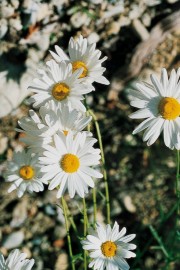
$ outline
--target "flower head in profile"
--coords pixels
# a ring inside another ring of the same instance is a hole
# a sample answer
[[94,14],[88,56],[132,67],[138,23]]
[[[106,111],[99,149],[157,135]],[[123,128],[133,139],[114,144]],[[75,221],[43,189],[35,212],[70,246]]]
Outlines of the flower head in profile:
[[16,250],[11,251],[7,259],[5,260],[3,255],[0,252],[0,270],[31,270],[33,265],[34,265],[34,259],[28,260],[30,259],[26,259],[26,255],[27,256],[25,253],[21,253],[18,249],[14,249]]
[[136,245],[128,243],[135,238],[135,234],[125,236],[126,232],[126,227],[119,231],[119,226],[116,221],[112,229],[108,223],[105,228],[100,224],[96,224],[96,231],[93,231],[93,235],[87,235],[86,239],[82,241],[83,249],[90,251],[90,256],[92,260],[89,265],[89,267],[95,270],[105,270],[103,269],[110,270],[128,270],[129,266],[125,259],[137,256],[130,250],[134,250],[136,247]]
[[101,51],[96,49],[96,44],[94,43],[90,45],[88,44],[87,39],[80,35],[78,39],[74,40],[75,39],[71,37],[68,49],[69,55],[68,57],[60,47],[56,45],[55,47],[56,53],[50,51],[54,59],[58,62],[65,61],[72,64],[73,70],[74,72],[81,68],[83,69],[83,71],[80,76],[81,79],[82,77],[82,82],[96,82],[107,85],[109,82],[103,75],[103,74],[106,69],[102,67],[102,63],[108,58],[106,57],[100,59],[101,53]]
[[[90,122],[92,117],[88,116],[85,116],[85,114],[80,112],[75,109],[71,109],[66,105],[62,105],[58,108],[54,107],[52,102],[49,102],[46,106],[42,106],[39,111],[39,116],[35,111],[31,110],[29,112],[30,117],[25,117],[18,121],[19,125],[22,129],[15,129],[20,132],[24,132],[26,135],[19,139],[29,146],[29,147],[33,148],[33,151],[38,152],[42,151],[42,146],[48,144],[53,144],[53,137],[58,131],[66,136],[70,130],[74,135],[78,132],[83,130]],[[88,133],[90,135],[92,134]]]
[[66,104],[72,108],[81,111],[86,111],[85,107],[80,100],[84,99],[83,95],[89,93],[95,88],[90,84],[83,85],[78,77],[82,74],[82,69],[79,69],[73,72],[72,65],[64,62],[57,63],[53,60],[51,60],[46,63],[47,70],[38,69],[38,73],[40,78],[35,78],[32,85],[29,88],[33,90],[34,94],[29,100],[33,105],[35,107],[39,107],[45,105],[48,101],[52,100],[57,107],[61,104]]
[[130,95],[131,97],[131,105],[140,109],[134,113],[129,117],[135,119],[146,118],[132,133],[135,134],[141,131],[146,129],[143,136],[143,141],[147,141],[148,146],[152,145],[157,139],[163,130],[164,141],[165,145],[171,149],[176,148],[177,142],[177,135],[180,131],[180,83],[179,79],[180,73],[180,68],[176,74],[175,70],[172,70],[169,80],[166,69],[162,69],[161,78],[160,82],[155,75],[151,75],[152,84],[144,83],[137,83],[137,90],[132,90]]
[[43,156],[39,158],[40,162],[42,166],[41,171],[44,175],[43,175],[42,179],[46,181],[50,181],[49,188],[51,190],[56,189],[54,188],[59,187],[57,195],[58,198],[62,196],[67,188],[71,198],[73,198],[76,192],[80,197],[84,197],[87,192],[88,194],[88,186],[94,187],[94,182],[92,177],[101,178],[103,175],[91,167],[99,164],[100,156],[100,150],[93,147],[96,140],[92,138],[90,140],[87,136],[85,132],[80,132],[75,136],[73,136],[72,132],[68,132],[68,133],[64,141],[64,135],[59,133],[54,135],[54,140],[55,146],[53,147],[49,145],[44,146],[45,151],[43,152]]
[[12,182],[12,184],[8,190],[9,193],[16,189],[17,189],[17,193],[18,197],[22,197],[24,193],[26,190],[31,193],[34,192],[44,191],[44,185],[42,184],[47,184],[47,181],[42,180],[39,166],[38,161],[38,157],[37,155],[33,155],[30,151],[26,152],[24,150],[21,152],[15,152],[13,158],[13,159],[9,164],[7,169],[6,180],[8,182]]

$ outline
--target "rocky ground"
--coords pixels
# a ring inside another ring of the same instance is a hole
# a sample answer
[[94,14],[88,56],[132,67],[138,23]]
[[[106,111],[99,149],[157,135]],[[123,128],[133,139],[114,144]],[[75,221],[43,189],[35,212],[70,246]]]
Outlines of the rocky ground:
[[[131,135],[134,128],[139,122],[129,119],[128,115],[134,110],[129,105],[128,95],[136,79],[148,79],[151,72],[159,74],[161,67],[166,67],[168,71],[180,67],[179,30],[175,28],[169,31],[165,37],[149,55],[145,57],[140,71],[129,79],[121,80],[123,69],[129,69],[132,58],[136,52],[136,46],[148,39],[152,29],[166,17],[178,11],[178,1],[172,0],[163,1],[159,0],[105,1],[98,0],[84,1],[55,0],[51,1],[21,1],[13,0],[0,2],[0,71],[6,71],[5,78],[0,87],[0,182],[0,251],[6,256],[12,248],[20,248],[36,261],[35,270],[62,270],[69,269],[66,236],[63,217],[59,202],[56,197],[54,192],[46,190],[41,194],[26,195],[18,199],[15,192],[7,195],[8,183],[5,183],[4,175],[8,160],[12,158],[13,151],[24,148],[23,144],[18,141],[22,134],[16,134],[17,120],[28,113],[26,85],[34,76],[37,65],[41,66],[43,61],[50,58],[48,49],[53,50],[55,43],[66,49],[70,36],[76,36],[81,32],[90,42],[97,42],[97,46],[108,59],[105,64],[107,69],[106,76],[111,82],[111,86],[96,85],[96,91],[88,95],[87,102],[97,116],[101,129],[104,146],[111,200],[111,217],[121,225],[128,227],[128,232],[137,234],[136,243],[138,247],[137,258],[129,261],[132,269],[137,270],[168,269],[179,270],[178,262],[167,262],[162,251],[157,248],[157,243],[150,231],[151,224],[166,241],[166,249],[171,249],[173,238],[170,234],[173,230],[175,205],[174,185],[176,170],[176,153],[164,147],[161,137],[150,149],[142,141],[142,134]],[[72,201],[67,197],[68,204],[76,222],[81,231],[81,216],[82,202],[78,197]],[[103,221],[105,217],[105,205],[100,193],[98,193],[98,220]],[[73,244],[75,254],[81,252],[74,235]],[[91,194],[88,199],[88,213],[91,219],[92,213]],[[99,183],[99,190],[104,193],[104,185]],[[81,258],[77,263],[81,270]],[[92,123],[92,131],[97,134]]]

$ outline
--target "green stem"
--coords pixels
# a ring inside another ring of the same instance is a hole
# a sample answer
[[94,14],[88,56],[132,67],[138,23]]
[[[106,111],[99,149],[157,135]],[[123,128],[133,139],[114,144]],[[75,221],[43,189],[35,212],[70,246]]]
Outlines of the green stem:
[[177,209],[176,224],[176,228],[178,232],[179,228],[180,214],[180,152],[178,149],[177,152],[177,165],[176,180],[176,189],[177,205]]
[[[97,213],[97,206],[96,193],[96,189],[94,186],[93,191],[93,216],[94,214],[93,221],[93,226],[95,230],[96,219]],[[89,132],[91,131],[91,127],[90,124],[88,124],[87,129],[88,133]],[[89,110],[87,109],[87,116],[91,115],[90,114]],[[86,106],[87,107],[87,103]]]
[[94,186],[93,191],[93,215],[94,213],[93,222],[93,226],[95,230],[96,220],[97,212],[97,208],[96,193],[96,189]]
[[107,178],[107,173],[105,165],[105,160],[103,146],[101,134],[98,122],[96,117],[94,113],[90,110],[89,111],[90,115],[92,116],[95,124],[97,135],[98,139],[101,152],[101,156],[103,168],[103,174],[105,186],[106,203],[107,218],[107,222],[108,224],[112,223],[110,221],[110,209],[109,194],[109,190]]
[[[85,239],[87,235],[87,231],[89,226],[87,214],[87,210],[85,198],[83,198],[83,210],[84,226],[84,237]],[[87,270],[87,253],[85,249],[84,252],[84,270]]]
[[67,235],[68,246],[69,250],[69,254],[71,262],[71,266],[72,270],[75,270],[75,265],[73,259],[72,247],[70,234],[69,231],[69,227],[68,223],[67,212],[66,203],[63,197],[61,199],[63,211],[64,212],[65,224]]
[[64,200],[66,211],[67,209],[67,215],[70,222],[76,234],[78,232],[77,229],[76,225],[73,218],[72,214],[71,214],[67,204],[65,200]]
[[149,228],[152,234],[158,243],[161,249],[165,256],[169,261],[170,257],[167,250],[166,249],[160,237],[155,229],[152,225],[149,225]]

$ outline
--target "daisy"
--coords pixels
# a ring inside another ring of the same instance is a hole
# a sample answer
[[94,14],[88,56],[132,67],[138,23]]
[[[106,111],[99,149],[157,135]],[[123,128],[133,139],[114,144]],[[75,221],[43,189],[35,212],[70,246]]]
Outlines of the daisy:
[[180,117],[179,119],[180,111],[180,84],[179,80],[180,72],[180,68],[176,74],[175,70],[172,70],[169,80],[168,79],[167,71],[163,67],[161,75],[161,80],[159,81],[155,75],[151,75],[151,80],[152,84],[144,83],[137,83],[137,89],[131,91],[131,105],[140,109],[138,111],[130,115],[130,119],[131,118],[135,119],[146,118],[132,133],[135,134],[145,129],[146,129],[143,137],[143,141],[147,141],[148,146],[152,145],[157,139],[162,131],[163,131],[165,145],[171,149],[175,149],[177,142],[177,135],[180,131]]
[[52,100],[56,107],[60,104],[67,104],[72,108],[85,112],[86,110],[85,106],[82,104],[81,100],[84,100],[83,95],[90,92],[95,88],[90,84],[86,84],[85,86],[82,84],[80,79],[78,79],[82,72],[82,69],[79,69],[72,74],[72,65],[64,62],[57,63],[53,60],[46,62],[47,70],[43,70],[39,69],[38,72],[40,78],[33,79],[33,84],[29,88],[33,90],[35,93],[29,100],[33,105],[35,107],[40,107],[44,105],[49,101]]
[[84,197],[86,192],[88,194],[88,186],[94,188],[94,182],[91,177],[99,178],[103,175],[91,167],[99,164],[100,156],[100,149],[94,149],[93,146],[96,141],[95,139],[87,140],[87,136],[85,132],[79,133],[74,137],[72,132],[68,132],[67,136],[62,140],[62,134],[54,134],[54,140],[55,146],[53,147],[49,145],[44,146],[45,151],[43,152],[43,156],[39,158],[40,162],[42,165],[41,172],[44,174],[42,178],[45,181],[50,180],[49,189],[52,190],[59,186],[59,189],[57,194],[57,198],[60,198],[64,193],[67,188],[71,198],[73,198],[76,192],[80,197]]
[[96,82],[107,85],[109,84],[109,81],[102,75],[106,69],[102,67],[102,63],[108,58],[106,57],[99,59],[101,55],[101,51],[96,49],[96,44],[94,43],[90,45],[88,44],[87,39],[80,35],[78,39],[76,41],[71,37],[68,48],[69,56],[66,55],[60,47],[56,45],[55,47],[56,53],[55,53],[51,51],[50,52],[54,59],[58,62],[64,61],[72,63],[73,71],[74,72],[80,68],[84,69],[80,76],[81,79],[82,77],[82,82]]
[[[78,132],[81,131],[88,125],[92,118],[91,116],[86,117],[85,115],[74,109],[70,109],[68,105],[63,105],[58,108],[54,108],[52,101],[46,106],[42,106],[39,111],[39,115],[31,109],[29,112],[30,117],[25,117],[18,121],[19,125],[22,129],[16,129],[17,131],[25,133],[25,137],[20,138],[21,142],[22,141],[32,148],[35,152],[40,151],[42,146],[46,144],[53,144],[53,137],[58,131],[66,136],[70,130],[71,130],[74,135]],[[92,135],[89,131],[87,135]]]
[[136,257],[135,253],[134,253],[129,250],[134,250],[136,247],[136,245],[128,243],[135,238],[135,234],[125,236],[126,232],[125,226],[119,233],[119,226],[116,221],[112,229],[110,225],[106,225],[106,228],[99,224],[96,225],[96,231],[93,231],[93,235],[87,235],[87,238],[81,242],[84,250],[89,250],[90,256],[93,260],[90,262],[89,267],[95,270],[105,270],[103,269],[110,270],[127,270],[130,268],[125,259],[127,258]]
[[32,155],[30,151],[27,152],[27,154],[24,150],[21,152],[15,152],[13,158],[13,160],[8,165],[6,177],[7,177],[6,181],[9,182],[14,182],[8,190],[9,193],[16,189],[17,189],[17,193],[18,197],[22,197],[26,189],[29,193],[43,191],[44,189],[43,183],[47,185],[47,181],[41,179],[41,175],[39,166],[38,161],[38,156],[36,155]]
[[30,259],[26,259],[26,256],[28,256],[24,253],[19,253],[21,252],[17,249],[11,251],[7,259],[5,260],[3,255],[0,252],[0,270],[31,270],[33,265],[34,265],[34,259],[28,260]]

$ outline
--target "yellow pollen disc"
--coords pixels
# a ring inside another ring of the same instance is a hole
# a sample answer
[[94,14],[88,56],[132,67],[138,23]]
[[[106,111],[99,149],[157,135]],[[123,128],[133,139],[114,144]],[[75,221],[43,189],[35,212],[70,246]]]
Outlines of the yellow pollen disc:
[[20,177],[24,179],[25,180],[31,180],[34,176],[35,173],[33,168],[32,167],[27,165],[28,166],[22,166],[19,171],[19,173]]
[[162,116],[164,119],[169,120],[173,120],[180,116],[180,104],[176,99],[169,97],[164,97],[166,98],[162,98],[158,106],[159,112]]
[[64,135],[67,136],[68,135],[68,131],[64,130],[63,131]]
[[70,88],[64,83],[57,83],[53,86],[52,93],[53,97],[57,100],[60,101],[64,100],[69,94],[70,90]]
[[61,168],[67,173],[73,173],[77,171],[80,165],[80,163],[79,159],[76,155],[70,154],[65,154],[61,160],[60,165],[61,163]]
[[77,70],[78,69],[82,68],[83,70],[82,74],[78,77],[81,78],[83,78],[87,76],[88,71],[87,67],[84,62],[80,61],[76,61],[72,63],[73,72]]
[[117,246],[114,242],[108,241],[104,242],[101,246],[101,250],[104,256],[107,257],[114,257],[116,254]]

